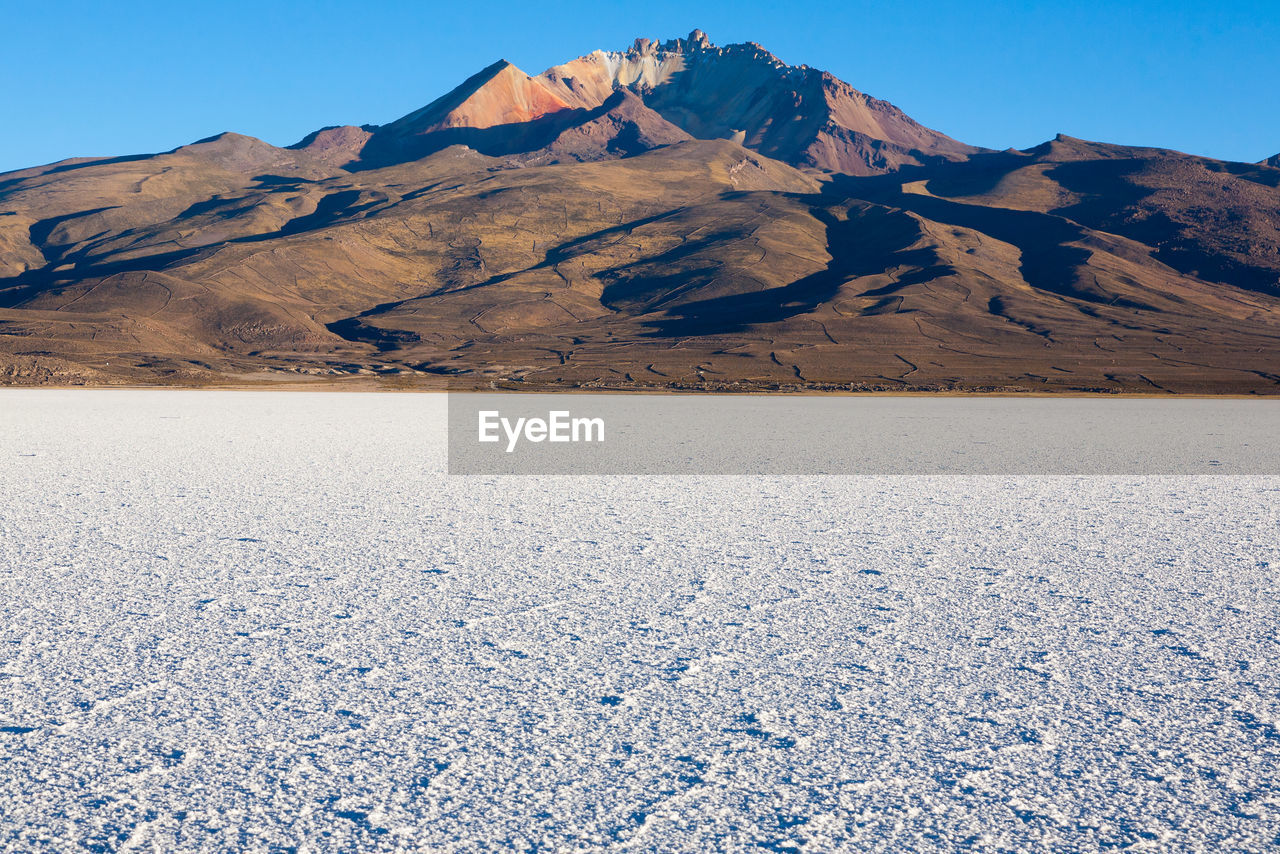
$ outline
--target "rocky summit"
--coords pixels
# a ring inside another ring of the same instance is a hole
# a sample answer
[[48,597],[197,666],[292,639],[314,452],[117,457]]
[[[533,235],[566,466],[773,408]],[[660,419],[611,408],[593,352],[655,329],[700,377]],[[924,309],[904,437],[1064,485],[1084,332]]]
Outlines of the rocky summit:
[[681,40],[639,39],[624,51],[597,51],[534,75],[497,60],[424,107],[385,125],[324,128],[285,148],[229,132],[160,154],[75,159],[0,175],[0,381],[12,384],[233,384],[337,381],[415,387],[754,390],[849,390],[1278,393],[1280,377],[1280,159],[1250,165],[1060,136],[1030,150],[989,151],[958,142],[819,69],[788,65],[756,43],[717,46],[698,30]]

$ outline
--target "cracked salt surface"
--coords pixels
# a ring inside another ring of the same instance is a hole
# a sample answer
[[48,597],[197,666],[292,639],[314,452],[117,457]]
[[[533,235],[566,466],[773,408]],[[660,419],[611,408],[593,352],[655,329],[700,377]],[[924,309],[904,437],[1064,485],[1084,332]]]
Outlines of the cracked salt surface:
[[5,851],[552,849],[971,851],[1092,850],[1266,851],[1280,846],[1280,477],[446,478],[443,399],[438,396],[270,393],[6,391],[0,395],[0,843]]

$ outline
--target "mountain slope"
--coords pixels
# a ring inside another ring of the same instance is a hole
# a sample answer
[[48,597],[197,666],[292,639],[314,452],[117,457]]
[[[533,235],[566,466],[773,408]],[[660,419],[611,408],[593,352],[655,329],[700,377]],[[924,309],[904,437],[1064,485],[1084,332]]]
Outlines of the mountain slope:
[[1280,297],[1280,222],[1275,213],[1280,207],[1280,171],[1254,165],[1222,162],[1164,150],[1101,144],[1061,136],[1027,152],[984,155],[957,167],[938,171],[928,185],[934,192],[958,200],[993,207],[1009,207],[1058,214],[1093,229],[1114,233],[1153,247],[1153,257],[1185,274]]

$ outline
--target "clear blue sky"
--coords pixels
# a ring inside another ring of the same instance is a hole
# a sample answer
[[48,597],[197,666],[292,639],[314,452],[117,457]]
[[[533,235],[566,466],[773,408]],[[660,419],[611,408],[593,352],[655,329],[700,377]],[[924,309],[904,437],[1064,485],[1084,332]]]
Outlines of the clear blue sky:
[[640,35],[667,39],[701,26],[717,44],[757,40],[789,63],[823,67],[867,93],[892,101],[922,122],[966,142],[996,148],[1032,146],[1060,132],[1091,139],[1167,147],[1220,158],[1255,161],[1280,151],[1280,0],[1207,2],[868,2],[708,3],[678,2],[502,3],[336,2],[259,0],[193,4],[167,2],[0,2],[0,107],[0,171],[76,156],[157,152],[228,129],[285,145],[326,124],[385,123],[430,101],[496,58],[507,58],[530,74],[597,48],[622,49]]

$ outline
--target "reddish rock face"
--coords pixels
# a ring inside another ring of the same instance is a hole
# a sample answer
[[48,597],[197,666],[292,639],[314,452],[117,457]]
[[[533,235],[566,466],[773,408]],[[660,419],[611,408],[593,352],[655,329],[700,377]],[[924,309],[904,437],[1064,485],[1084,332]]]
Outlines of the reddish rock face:
[[424,134],[452,128],[483,128],[528,122],[571,108],[570,103],[554,94],[539,81],[532,79],[506,60],[501,60],[469,79],[456,89],[425,107],[398,120],[385,128],[388,132],[408,134]]
[[737,139],[747,147],[796,166],[857,175],[874,174],[941,159],[959,160],[979,150],[915,123],[894,105],[869,97],[828,73],[804,66],[789,66],[759,45],[752,43],[715,48],[699,30],[659,46],[646,40],[623,53],[597,52],[546,71],[539,77],[563,97],[590,107],[606,92],[623,87],[641,96],[647,106],[698,139]]
[[[918,124],[889,103],[869,97],[831,75],[805,66],[788,66],[757,43],[715,47],[701,31],[661,44],[644,38],[622,53],[597,51],[531,77],[506,61],[497,62],[438,100],[378,130],[365,159],[380,166],[419,157],[460,142],[492,155],[530,154],[543,149],[555,154],[554,140],[575,126],[597,123],[586,134],[601,137],[600,116],[616,106],[615,94],[626,91],[640,100],[629,110],[648,110],[643,124],[662,131],[646,135],[664,145],[679,138],[728,139],[794,166],[855,175],[879,174],[902,166],[965,158],[979,150]],[[603,157],[619,149],[605,141],[598,151]]]

